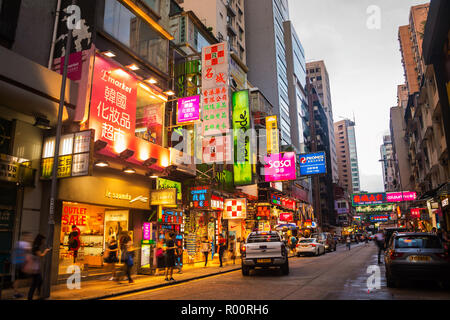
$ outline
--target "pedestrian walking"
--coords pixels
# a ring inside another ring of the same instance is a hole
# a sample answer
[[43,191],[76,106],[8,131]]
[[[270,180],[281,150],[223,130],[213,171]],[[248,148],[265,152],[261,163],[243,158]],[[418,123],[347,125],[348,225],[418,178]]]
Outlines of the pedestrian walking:
[[162,240],[158,241],[156,249],[156,256],[157,264],[156,275],[160,275],[160,272],[163,271],[164,273],[165,269],[165,255],[163,247],[164,247],[164,242],[165,241]]
[[[175,251],[177,248],[174,240],[175,234],[171,232],[170,234],[166,232],[165,239],[166,237],[165,248],[165,264],[166,268],[165,275],[165,281],[174,281],[173,276],[173,269],[175,265]],[[170,274],[170,279],[169,277]]]
[[114,235],[110,238],[107,249],[105,252],[105,256],[104,261],[109,267],[111,274],[111,278],[109,278],[110,282],[116,278],[116,263],[118,263],[119,262],[118,257],[119,246],[118,245]]
[[220,233],[218,242],[219,248],[219,255],[220,267],[223,267],[223,257],[224,253],[226,250],[226,239]]
[[384,235],[380,230],[375,236],[376,243],[378,247],[378,264],[381,264],[381,254],[383,250],[384,252],[385,244],[385,239]]
[[290,248],[292,253],[295,253],[296,246],[297,242],[297,238],[293,235],[292,236],[290,239]]
[[12,286],[14,291],[14,298],[21,298],[24,296],[18,290],[19,283],[24,279],[28,278],[28,275],[23,272],[23,270],[26,260],[27,255],[31,254],[32,244],[32,234],[29,232],[22,232],[20,241],[18,241],[15,247],[12,260],[13,262],[15,272],[14,273],[14,277]]
[[42,251],[42,247],[45,236],[38,234],[34,240],[32,246],[31,253],[27,254],[25,264],[23,270],[25,273],[31,275],[32,281],[28,294],[28,300],[33,300],[33,298],[36,288],[40,296],[42,283],[41,264],[41,258],[45,256],[52,248],[47,248]]
[[351,240],[350,236],[347,236],[346,241],[346,245],[349,251],[350,249],[351,251]]
[[367,234],[364,236],[365,246],[368,246],[369,236]]
[[79,238],[81,234],[80,230],[76,225],[72,225],[72,231],[69,235],[68,245],[69,249],[69,250],[73,252],[73,262],[75,265],[77,259],[78,251],[80,247],[81,243]]
[[182,273],[183,261],[183,249],[182,245],[179,245],[175,251],[176,257],[176,268],[178,269],[178,273],[180,274]]
[[[135,282],[134,281],[131,276],[131,270],[134,264],[134,251],[137,250],[133,248],[133,243],[130,236],[128,235],[123,235],[120,242],[121,257],[121,261],[123,264],[123,270],[127,277],[130,284]],[[122,276],[117,277],[117,282],[121,283]]]
[[209,253],[211,252],[211,246],[207,236],[205,236],[201,244],[201,251],[203,254],[205,258],[205,263],[204,267],[206,267],[207,266]]
[[235,265],[236,253],[236,242],[234,236],[232,236],[230,240],[229,247],[230,259],[233,260],[233,265]]

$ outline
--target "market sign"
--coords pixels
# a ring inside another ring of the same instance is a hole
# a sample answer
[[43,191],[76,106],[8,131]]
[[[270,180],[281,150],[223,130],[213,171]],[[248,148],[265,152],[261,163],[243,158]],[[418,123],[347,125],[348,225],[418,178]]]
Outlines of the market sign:
[[270,218],[270,206],[257,206],[257,210],[256,214],[257,218],[266,218],[266,219]]
[[288,152],[284,153],[276,154],[272,154],[268,157],[265,157],[265,162],[268,163],[264,166],[265,182],[296,180],[296,163],[295,159],[296,155],[295,152]]
[[100,140],[108,143],[107,147],[117,154],[127,149],[135,150],[135,134],[136,116],[137,86],[138,82],[136,78],[121,68],[109,62],[98,54],[95,57],[89,120],[89,128],[95,129],[95,141]]
[[353,206],[368,205],[376,205],[386,203],[386,193],[369,193],[363,194],[359,193],[361,194],[352,194],[352,202]]
[[197,96],[187,97],[178,99],[177,110],[177,124],[184,124],[186,123],[200,120],[200,97],[198,94]]
[[189,198],[190,206],[191,208],[198,209],[208,209],[212,206],[210,205],[211,197],[211,188],[208,186],[200,186],[198,187],[194,187],[190,188]]
[[380,204],[382,205],[364,206],[356,206],[356,212],[359,213],[364,213],[383,212],[389,212],[394,210],[395,209],[395,205],[391,204]]
[[326,174],[326,157],[325,152],[315,152],[317,153],[301,154],[299,156],[300,175],[305,176],[309,175],[322,174]]
[[176,205],[176,198],[177,190],[176,188],[172,188],[170,189],[158,190],[150,192],[150,205]]
[[202,132],[203,136],[226,133],[230,127],[229,122],[229,80],[228,47],[227,42],[223,42],[202,48]]
[[389,221],[390,217],[390,215],[370,215],[369,218],[370,222],[384,222]]
[[247,200],[244,198],[240,198],[236,199],[226,199],[224,204],[223,219],[246,219],[247,215]]
[[412,201],[416,200],[417,196],[417,193],[415,192],[396,192],[392,193],[386,193],[386,202],[390,203],[395,202]]
[[166,179],[161,178],[157,178],[157,187],[156,185],[157,190],[161,190],[175,188],[177,191],[177,198],[178,200],[182,200],[182,187],[180,182],[178,182]]
[[225,198],[214,195],[211,195],[211,209],[216,210],[223,210],[224,208],[224,199]]
[[250,138],[247,133],[250,128],[249,90],[242,91],[234,92],[232,98],[232,104],[233,110],[232,114],[233,124],[234,148],[234,177],[235,185],[247,185],[252,184],[252,175],[251,154]]
[[296,202],[287,198],[282,197],[274,194],[272,194],[271,197],[271,203],[274,205],[278,206],[295,211],[296,207]]
[[279,152],[279,135],[277,125],[277,117],[278,116],[274,115],[273,116],[269,116],[265,118],[266,126],[266,134],[267,150],[267,154],[269,155],[274,154],[278,154]]
[[[94,143],[93,137],[94,135],[92,130],[82,131],[61,136],[58,163],[57,178],[74,177],[85,176],[91,174],[92,151]],[[49,137],[44,140],[41,165],[40,179],[51,179],[52,175],[54,155],[55,153],[55,143],[56,137]]]

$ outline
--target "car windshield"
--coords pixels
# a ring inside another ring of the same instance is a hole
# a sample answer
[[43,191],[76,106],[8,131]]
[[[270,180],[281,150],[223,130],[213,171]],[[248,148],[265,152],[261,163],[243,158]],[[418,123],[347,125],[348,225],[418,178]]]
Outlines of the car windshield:
[[250,235],[247,242],[250,243],[269,242],[279,242],[281,241],[279,236],[276,234],[252,234],[254,235]]
[[315,242],[315,239],[303,239],[305,240],[300,240],[300,243],[311,243]]
[[395,240],[395,248],[412,248],[429,249],[433,249],[437,248],[438,249],[442,248],[442,245],[440,241],[437,237],[433,236],[406,236],[402,237],[397,237]]

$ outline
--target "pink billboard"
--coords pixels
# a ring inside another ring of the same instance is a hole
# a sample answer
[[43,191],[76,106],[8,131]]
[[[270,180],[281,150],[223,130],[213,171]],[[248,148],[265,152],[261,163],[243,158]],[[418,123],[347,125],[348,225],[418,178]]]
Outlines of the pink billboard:
[[411,201],[415,200],[417,197],[417,196],[416,192],[396,192],[392,193],[387,193],[386,196],[386,202],[394,202]]
[[287,153],[273,154],[268,157],[266,155],[265,160],[266,163],[264,172],[265,174],[265,182],[281,181],[292,180],[296,180],[296,171],[295,152],[285,152]]
[[200,120],[200,96],[191,96],[193,97],[180,98],[178,100],[177,123],[183,123]]

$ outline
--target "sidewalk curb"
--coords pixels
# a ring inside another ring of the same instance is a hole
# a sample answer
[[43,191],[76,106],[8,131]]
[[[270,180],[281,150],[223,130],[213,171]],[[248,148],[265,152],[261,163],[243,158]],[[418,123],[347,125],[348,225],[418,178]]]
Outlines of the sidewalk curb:
[[[82,299],[80,299],[81,301],[98,300],[110,298],[139,292],[154,289],[165,287],[169,287],[174,285],[184,283],[195,280],[206,278],[217,275],[229,273],[241,269],[241,266],[234,268],[229,270],[216,272],[214,273],[198,276],[178,281],[167,283],[163,283],[155,285],[151,285],[147,287],[140,288],[128,290],[127,291],[110,294],[101,296]],[[58,300],[60,299],[55,299]]]

